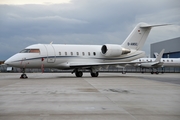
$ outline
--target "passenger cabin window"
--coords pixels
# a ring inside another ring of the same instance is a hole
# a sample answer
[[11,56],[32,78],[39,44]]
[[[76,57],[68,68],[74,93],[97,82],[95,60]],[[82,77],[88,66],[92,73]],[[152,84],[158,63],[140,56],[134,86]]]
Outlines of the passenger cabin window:
[[77,55],[79,55],[79,52],[77,52]]
[[88,52],[89,57],[90,56],[90,52]]
[[85,54],[83,51],[82,53],[83,57]]
[[73,56],[73,52],[71,52],[71,56]]
[[40,50],[38,49],[25,49],[20,52],[21,53],[40,53]]
[[170,61],[173,62],[173,60]]
[[67,52],[65,52],[66,57],[67,56]]
[[96,56],[96,54],[97,53],[93,52],[93,55]]
[[61,52],[59,52],[59,55],[61,55]]

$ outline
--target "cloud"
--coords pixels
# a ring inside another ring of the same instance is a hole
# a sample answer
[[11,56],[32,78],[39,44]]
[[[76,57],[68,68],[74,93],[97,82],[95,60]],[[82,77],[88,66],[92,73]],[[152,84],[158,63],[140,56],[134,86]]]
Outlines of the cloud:
[[[49,43],[52,41],[59,44],[97,44],[101,45],[106,43],[121,44],[126,38],[138,22],[144,22],[152,24],[161,23],[169,23],[176,24],[176,26],[171,26],[159,28],[153,28],[147,40],[143,49],[148,53],[149,49],[150,43],[180,36],[180,27],[179,29],[180,21],[179,23],[180,16],[179,12],[180,5],[178,0],[159,0],[157,1],[153,0],[149,1],[139,0],[135,1],[131,0],[126,1],[122,0],[111,0],[113,1],[105,0],[72,0],[66,4],[51,4],[47,5],[41,4],[11,5],[0,5],[0,55],[1,53],[0,59],[6,59],[15,53],[19,51],[25,47],[32,44],[39,43]],[[6,54],[1,51],[7,50]]]
[[47,0],[37,0],[39,1],[35,0],[29,0],[31,1],[22,0],[2,0],[1,2],[0,0],[0,4],[4,4],[17,5],[32,4],[46,4],[44,5],[51,4],[59,4],[70,3],[70,0],[55,0],[51,1]]

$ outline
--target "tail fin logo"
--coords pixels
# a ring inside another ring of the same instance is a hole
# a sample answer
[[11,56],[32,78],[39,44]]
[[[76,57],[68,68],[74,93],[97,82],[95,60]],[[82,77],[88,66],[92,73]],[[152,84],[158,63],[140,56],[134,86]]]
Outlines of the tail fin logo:
[[130,45],[133,46],[138,46],[138,43],[134,42],[132,43],[128,42],[127,45],[130,46]]

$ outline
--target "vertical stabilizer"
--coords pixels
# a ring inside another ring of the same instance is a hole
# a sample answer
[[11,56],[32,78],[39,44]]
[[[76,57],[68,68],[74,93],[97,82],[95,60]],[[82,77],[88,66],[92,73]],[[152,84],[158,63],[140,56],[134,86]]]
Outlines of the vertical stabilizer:
[[165,49],[162,49],[162,50],[155,60],[154,62],[160,62],[161,59],[163,55]]
[[169,24],[154,25],[150,25],[146,23],[139,23],[133,30],[123,43],[122,46],[123,47],[129,49],[131,49],[140,50],[143,46],[149,34],[152,27],[155,27],[169,25]]
[[155,58],[157,58],[159,54],[155,52],[154,55]]

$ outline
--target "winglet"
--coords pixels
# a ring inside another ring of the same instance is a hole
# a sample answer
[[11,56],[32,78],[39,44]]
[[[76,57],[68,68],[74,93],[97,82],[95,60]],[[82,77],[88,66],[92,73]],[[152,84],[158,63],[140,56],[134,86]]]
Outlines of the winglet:
[[165,49],[162,49],[162,50],[155,60],[155,62],[159,62],[161,59],[163,55]]

